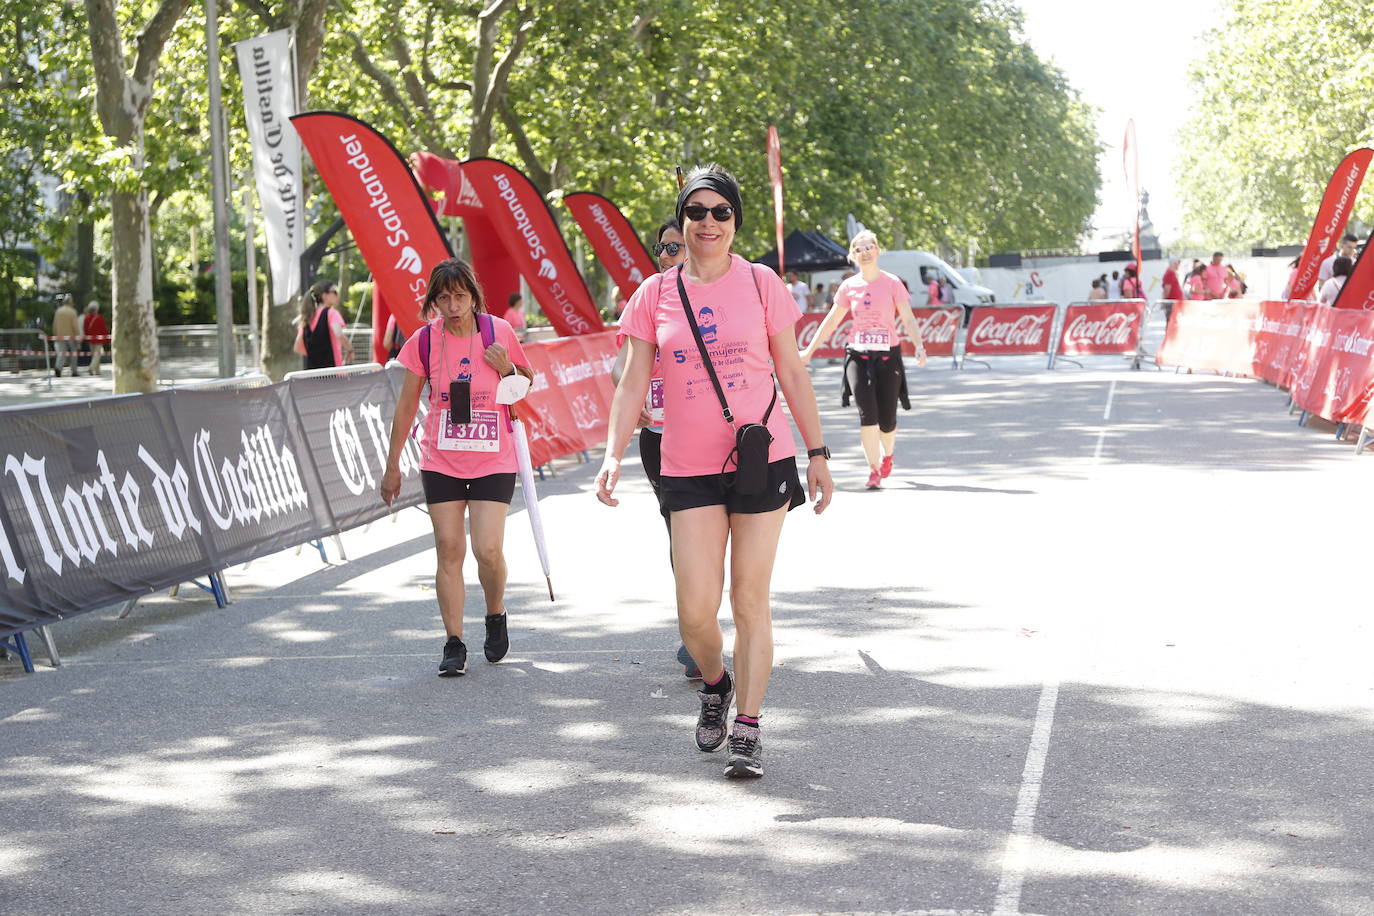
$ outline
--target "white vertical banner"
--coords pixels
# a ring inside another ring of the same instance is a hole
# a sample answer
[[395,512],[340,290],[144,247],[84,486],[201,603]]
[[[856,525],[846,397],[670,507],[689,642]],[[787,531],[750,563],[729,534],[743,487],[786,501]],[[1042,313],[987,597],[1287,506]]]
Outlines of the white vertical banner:
[[298,112],[296,106],[293,29],[283,29],[235,44],[243,89],[248,128],[253,149],[254,174],[264,220],[272,286],[272,302],[278,306],[289,301],[296,292],[300,278],[300,258],[305,246],[302,200],[301,142],[289,118]]

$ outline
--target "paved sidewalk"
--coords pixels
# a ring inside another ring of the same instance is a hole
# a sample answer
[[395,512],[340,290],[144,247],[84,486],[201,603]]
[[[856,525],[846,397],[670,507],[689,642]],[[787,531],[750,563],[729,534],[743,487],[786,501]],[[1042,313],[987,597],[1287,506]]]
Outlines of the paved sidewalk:
[[518,499],[508,525],[512,655],[498,666],[480,660],[480,592],[469,585],[470,675],[435,678],[442,636],[433,594],[429,520],[416,509],[343,536],[350,562],[325,565],[314,551],[284,552],[227,573],[234,604],[221,611],[194,589],[148,599],[124,622],[102,610],[54,628],[67,664],[30,675],[0,661],[0,895],[5,913],[507,913],[1374,914],[1370,780],[1374,710],[1369,615],[1346,583],[1365,568],[1364,526],[1353,497],[1368,490],[1369,459],[1286,415],[1284,395],[1255,381],[1126,369],[1118,358],[1049,373],[1038,358],[956,373],[944,365],[912,374],[913,412],[902,414],[897,467],[885,491],[865,492],[855,410],[838,407],[838,367],[814,369],[840,492],[827,514],[791,513],[773,582],[778,665],[765,706],[766,778],[741,785],[721,778],[724,757],[693,748],[694,694],[672,659],[677,640],[665,532],[631,458],[618,510],[599,506],[590,490],[596,465],[565,465],[541,490],[559,600],[549,603]]

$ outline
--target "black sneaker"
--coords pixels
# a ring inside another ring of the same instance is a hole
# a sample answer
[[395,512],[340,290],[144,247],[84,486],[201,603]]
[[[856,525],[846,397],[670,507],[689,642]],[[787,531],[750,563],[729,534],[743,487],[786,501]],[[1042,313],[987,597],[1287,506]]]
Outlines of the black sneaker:
[[736,723],[729,738],[729,756],[724,775],[731,779],[761,777],[763,773],[761,749],[762,742],[759,728]]
[[438,674],[445,677],[462,676],[466,674],[467,654],[466,646],[460,638],[450,636],[445,643],[443,654],[443,659],[440,664]]
[[509,648],[509,642],[507,630],[507,614],[503,612],[498,615],[489,615],[485,616],[486,636],[484,644],[484,655],[489,663],[496,663],[505,657]]
[[726,694],[722,695],[708,692],[704,690],[697,692],[701,705],[695,736],[698,748],[705,752],[715,752],[725,743],[728,733],[726,721],[734,694],[733,686]]

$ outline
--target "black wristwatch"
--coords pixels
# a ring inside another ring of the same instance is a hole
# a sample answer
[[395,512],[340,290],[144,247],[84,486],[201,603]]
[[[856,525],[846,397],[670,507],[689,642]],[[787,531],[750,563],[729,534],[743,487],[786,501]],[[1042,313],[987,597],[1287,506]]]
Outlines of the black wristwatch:
[[822,457],[829,461],[831,457],[831,453],[828,446],[823,445],[817,448],[809,449],[807,453],[808,459],[818,457]]

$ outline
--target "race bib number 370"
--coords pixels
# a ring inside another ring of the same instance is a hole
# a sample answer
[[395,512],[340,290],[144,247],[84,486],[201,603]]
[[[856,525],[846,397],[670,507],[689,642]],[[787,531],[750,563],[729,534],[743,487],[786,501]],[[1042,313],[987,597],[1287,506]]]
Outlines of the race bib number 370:
[[473,410],[471,414],[472,422],[465,424],[453,424],[449,410],[443,410],[442,425],[438,446],[441,450],[479,452],[496,452],[500,450],[499,427],[499,414],[495,411]]

